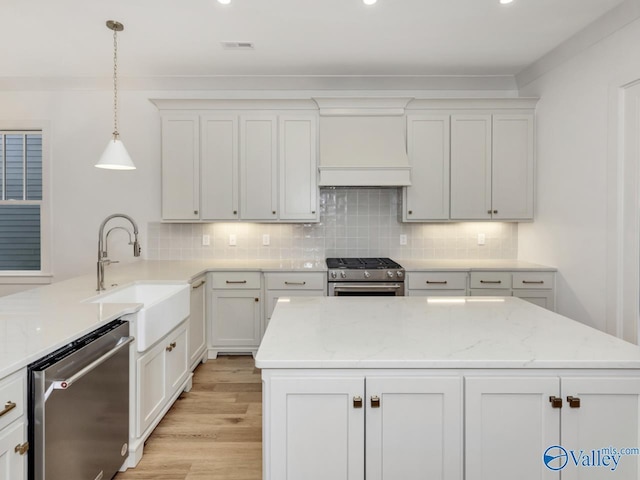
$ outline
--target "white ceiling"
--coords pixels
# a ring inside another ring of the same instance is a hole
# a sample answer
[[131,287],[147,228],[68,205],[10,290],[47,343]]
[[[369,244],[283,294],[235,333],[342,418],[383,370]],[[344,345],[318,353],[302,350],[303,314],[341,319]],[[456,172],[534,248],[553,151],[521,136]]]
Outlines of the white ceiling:
[[[112,18],[125,24],[125,30],[119,34],[120,75],[130,77],[167,76],[268,75],[308,76],[449,75],[514,75],[623,1],[619,0],[517,0],[503,7],[497,0],[379,0],[375,6],[365,6],[361,0],[233,0],[227,7],[210,0],[2,0],[0,39],[4,52],[0,69],[0,77],[101,77],[110,75],[112,58],[112,32],[106,28],[105,21]],[[250,41],[255,43],[255,51],[222,50],[221,41]]]

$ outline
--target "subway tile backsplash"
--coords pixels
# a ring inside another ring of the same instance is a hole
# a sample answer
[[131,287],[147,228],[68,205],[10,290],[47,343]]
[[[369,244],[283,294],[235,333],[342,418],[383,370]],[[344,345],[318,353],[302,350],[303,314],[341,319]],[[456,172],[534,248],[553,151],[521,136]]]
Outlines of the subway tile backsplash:
[[[150,223],[148,227],[147,258],[154,260],[231,259],[302,259],[319,260],[329,257],[372,257],[381,256],[399,259],[517,259],[518,223],[471,222],[459,223],[431,223],[409,224],[398,221],[402,195],[400,188],[337,188],[320,190],[320,222],[316,224],[278,224],[238,223],[184,224]],[[229,246],[230,234],[236,234],[237,246]],[[478,237],[481,233],[485,235],[485,245],[478,246]],[[270,235],[270,246],[263,246],[263,235]],[[209,235],[211,245],[203,246],[203,235]],[[400,235],[407,235],[407,245],[400,245]]]

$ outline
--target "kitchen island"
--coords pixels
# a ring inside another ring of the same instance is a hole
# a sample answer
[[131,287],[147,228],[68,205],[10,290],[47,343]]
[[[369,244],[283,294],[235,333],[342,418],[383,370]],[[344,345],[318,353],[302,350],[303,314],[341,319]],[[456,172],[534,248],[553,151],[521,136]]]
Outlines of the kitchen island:
[[256,356],[256,366],[263,370],[264,480],[365,479],[448,479],[483,480],[560,478],[591,478],[638,479],[637,449],[640,445],[640,348],[517,298],[369,297],[335,298],[281,298]]

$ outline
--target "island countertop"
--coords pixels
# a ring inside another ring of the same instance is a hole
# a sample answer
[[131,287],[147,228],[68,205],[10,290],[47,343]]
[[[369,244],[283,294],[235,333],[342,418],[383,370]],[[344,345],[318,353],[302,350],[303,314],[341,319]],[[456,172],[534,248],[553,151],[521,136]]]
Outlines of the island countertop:
[[640,347],[514,297],[318,297],[280,298],[256,356],[256,367],[265,369],[372,368],[436,368],[440,369],[497,368],[570,368],[640,369]]

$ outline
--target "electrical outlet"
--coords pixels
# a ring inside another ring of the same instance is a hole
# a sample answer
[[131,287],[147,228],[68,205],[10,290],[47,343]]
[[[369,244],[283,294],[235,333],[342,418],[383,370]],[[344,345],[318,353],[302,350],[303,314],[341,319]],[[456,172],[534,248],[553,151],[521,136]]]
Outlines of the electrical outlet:
[[477,241],[478,245],[482,246],[485,245],[485,235],[484,233],[480,233],[479,232]]
[[236,246],[237,244],[237,235],[235,234],[230,234],[229,237],[229,246]]
[[265,246],[269,246],[270,244],[270,235],[268,234],[263,234],[262,237],[262,245]]
[[202,237],[202,245],[205,246],[209,246],[210,244],[210,235],[208,235],[204,234]]
[[402,246],[406,246],[407,244],[407,235],[405,234],[401,234],[400,237],[400,245]]

